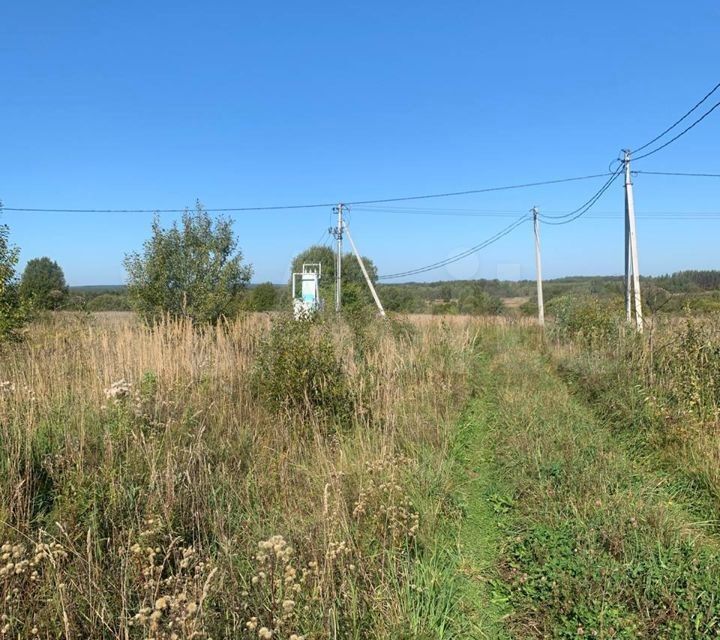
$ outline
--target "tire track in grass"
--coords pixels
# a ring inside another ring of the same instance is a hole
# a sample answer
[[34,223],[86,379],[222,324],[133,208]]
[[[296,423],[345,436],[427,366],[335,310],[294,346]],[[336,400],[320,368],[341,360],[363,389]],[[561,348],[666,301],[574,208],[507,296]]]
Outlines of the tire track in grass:
[[511,637],[505,632],[503,621],[509,611],[508,601],[498,571],[498,560],[502,535],[500,523],[507,510],[507,496],[496,475],[492,460],[493,456],[488,429],[491,423],[487,416],[494,409],[486,397],[473,401],[459,426],[453,454],[457,466],[459,486],[458,497],[464,516],[457,537],[457,545],[460,561],[457,566],[463,577],[461,596],[468,623],[469,638],[488,639],[506,639]]
[[460,533],[461,564],[477,568],[487,578],[497,566],[504,580],[494,583],[487,579],[478,583],[477,602],[497,623],[504,618],[510,638],[720,638],[720,554],[665,488],[661,478],[634,461],[590,409],[570,393],[567,386],[520,331],[499,331],[484,336],[483,342],[491,357],[491,366],[479,372],[483,396],[470,413],[464,448],[465,465],[476,473],[465,486],[467,516]]

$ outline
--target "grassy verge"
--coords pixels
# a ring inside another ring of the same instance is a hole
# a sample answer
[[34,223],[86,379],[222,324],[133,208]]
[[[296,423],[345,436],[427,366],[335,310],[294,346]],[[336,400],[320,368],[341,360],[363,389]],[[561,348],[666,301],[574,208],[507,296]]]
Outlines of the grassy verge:
[[508,620],[513,637],[571,638],[582,637],[621,638],[716,638],[720,619],[720,557],[714,543],[675,500],[664,484],[666,479],[638,464],[585,403],[575,398],[537,349],[525,345],[519,334],[504,333],[485,342],[493,353],[492,370],[483,374],[486,391],[495,410],[488,412],[496,469],[507,491],[499,496],[506,511],[501,559],[507,598],[512,608]]
[[[641,368],[627,359],[619,358],[602,349],[565,348],[559,347],[549,351],[557,371],[577,396],[589,406],[598,419],[604,422],[619,442],[648,468],[661,474],[669,492],[691,512],[696,520],[705,522],[706,528],[717,534],[720,530],[718,511],[720,507],[720,471],[718,464],[716,418],[697,415],[697,406],[677,398],[668,398],[659,381],[652,383],[637,370]],[[688,395],[696,393],[696,389],[707,386],[704,381],[672,381],[687,390]],[[679,357],[674,376],[681,377],[683,367]]]

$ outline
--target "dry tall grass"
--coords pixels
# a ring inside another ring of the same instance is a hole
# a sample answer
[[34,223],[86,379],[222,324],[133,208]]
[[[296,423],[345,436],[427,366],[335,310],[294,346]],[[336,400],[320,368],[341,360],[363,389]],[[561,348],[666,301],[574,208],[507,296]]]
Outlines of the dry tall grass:
[[428,318],[373,326],[324,324],[307,327],[317,344],[331,343],[343,380],[322,380],[323,385],[342,383],[352,401],[350,417],[344,422],[317,411],[298,412],[293,404],[269,404],[262,393],[269,372],[258,371],[259,354],[267,349],[272,319],[258,314],[207,329],[169,320],[151,328],[129,319],[96,319],[64,315],[34,327],[25,343],[4,349],[0,366],[0,545],[0,637],[135,638],[342,638],[403,637],[413,570],[445,510],[442,471],[450,424],[467,397],[474,336],[482,327],[481,320]]
[[717,515],[720,508],[720,335],[717,315],[695,317],[669,316],[651,318],[643,336],[625,328],[595,341],[579,340],[555,345],[554,352],[561,368],[573,376],[600,412],[606,415],[618,431],[626,431],[665,472],[670,472],[678,489],[698,513],[717,528]]

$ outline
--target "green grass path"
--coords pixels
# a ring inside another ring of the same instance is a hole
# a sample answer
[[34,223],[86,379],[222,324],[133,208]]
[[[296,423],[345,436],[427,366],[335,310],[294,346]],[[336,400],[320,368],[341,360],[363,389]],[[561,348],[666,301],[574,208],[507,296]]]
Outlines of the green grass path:
[[465,608],[469,613],[469,637],[483,639],[501,639],[510,637],[503,629],[502,619],[508,611],[507,599],[502,589],[498,589],[497,561],[501,536],[500,524],[505,507],[492,460],[493,454],[490,441],[488,413],[492,411],[492,404],[482,398],[473,401],[459,427],[454,454],[461,477],[458,493],[459,501],[463,508],[464,516],[458,535],[459,568],[464,577],[461,593]]
[[720,557],[717,548],[667,488],[669,480],[640,464],[580,397],[576,397],[541,353],[532,337],[519,331],[501,331],[482,337],[485,355],[478,376],[479,392],[460,423],[453,455],[459,475],[458,499],[465,513],[458,532],[458,570],[463,577],[459,592],[470,630],[462,638],[720,638]]

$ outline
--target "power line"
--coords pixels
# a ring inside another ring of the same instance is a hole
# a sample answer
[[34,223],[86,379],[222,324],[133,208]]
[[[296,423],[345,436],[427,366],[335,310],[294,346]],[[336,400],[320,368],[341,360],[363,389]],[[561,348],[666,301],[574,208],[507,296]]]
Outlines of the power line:
[[[450,197],[527,188],[586,180],[611,175],[608,173],[587,175],[527,183],[491,187],[460,191],[408,196],[380,199],[351,201],[342,203],[346,205],[363,205]],[[179,209],[74,209],[52,208],[28,208],[10,207],[4,206],[4,211],[46,213],[182,213],[189,210],[187,208]],[[327,208],[336,206],[338,202],[326,203],[319,203],[244,207],[208,208],[204,210],[210,213],[255,212],[319,208]]]
[[317,246],[323,245],[324,242],[329,233],[328,229],[325,229],[319,239],[315,244]]
[[680,118],[667,128],[664,131],[648,142],[632,151],[633,155],[634,154],[648,147],[668,133],[684,120],[700,106],[713,94],[720,88],[720,83],[718,83],[696,104]]
[[468,195],[498,191],[502,191],[557,184],[592,179],[609,175],[609,173],[598,174],[528,183],[493,187],[463,191],[434,194],[406,197],[359,201],[344,203],[350,205],[379,204],[393,202],[446,197]]
[[683,136],[696,126],[712,113],[716,109],[720,106],[720,101],[712,106],[709,110],[678,134],[660,146],[644,154],[633,158],[635,161],[646,158],[665,148]]
[[523,223],[531,219],[525,214],[520,218],[483,242],[460,253],[438,262],[414,269],[396,273],[378,276],[379,280],[395,279],[427,272],[443,267],[463,259],[491,245],[507,235],[512,231]]
[[720,174],[708,173],[698,173],[676,172],[647,171],[641,170],[637,171],[633,169],[632,173],[635,174],[653,175],[670,176],[693,177],[705,177],[720,178]]
[[[390,213],[404,215],[424,215],[432,217],[456,217],[479,218],[504,218],[515,217],[524,212],[520,210],[504,211],[479,211],[467,210],[459,212],[449,212],[439,209],[429,209],[424,211],[402,210],[391,208],[358,208],[354,210],[365,213]],[[646,219],[701,219],[705,217],[712,218],[720,216],[720,212],[672,211],[668,212],[662,211],[644,211],[637,216]],[[587,215],[587,219],[615,219],[622,215],[622,211],[595,211]],[[550,213],[561,213],[565,214],[568,212],[556,212],[550,211]]]
[[[72,209],[50,208],[25,208],[9,207],[5,206],[0,210],[18,212],[47,213],[137,213],[148,214],[183,213],[191,210],[187,207],[182,209]],[[251,212],[319,208],[330,208],[337,203],[314,203],[312,204],[287,205],[246,207],[220,208],[203,208],[204,212],[213,213]]]
[[540,214],[540,219],[545,220],[555,219],[559,220],[569,218],[566,222],[547,222],[547,224],[564,224],[573,221],[586,213],[597,201],[601,197],[622,171],[623,167],[622,165],[613,172],[608,180],[584,203],[574,210],[564,214],[556,215]]
[[[622,166],[615,173],[592,198],[579,208],[569,214],[562,216],[540,216],[545,224],[557,226],[561,225],[568,224],[578,219],[587,213],[609,188],[613,183],[622,173]],[[556,218],[553,220],[547,220],[547,218]]]
[[[486,247],[502,238],[528,219],[526,215],[522,217],[489,239],[470,249],[448,259],[415,269],[382,276],[378,278],[384,280],[410,276],[422,273],[446,266],[462,259]],[[586,214],[598,201],[623,172],[624,165],[620,165],[615,171],[610,174],[610,178],[584,203],[573,211],[559,215],[547,215],[541,216],[545,224],[557,226],[571,223]]]

